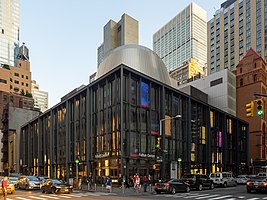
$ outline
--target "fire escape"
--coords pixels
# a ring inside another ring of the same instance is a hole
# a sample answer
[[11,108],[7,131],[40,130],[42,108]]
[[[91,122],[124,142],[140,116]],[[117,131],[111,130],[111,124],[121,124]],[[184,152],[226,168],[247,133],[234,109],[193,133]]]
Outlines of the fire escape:
[[3,135],[1,141],[3,145],[1,151],[3,154],[3,156],[1,160],[3,163],[3,167],[4,171],[8,171],[8,141],[9,123],[8,117],[9,113],[9,103],[8,103],[4,106],[3,110],[2,119],[2,131]]

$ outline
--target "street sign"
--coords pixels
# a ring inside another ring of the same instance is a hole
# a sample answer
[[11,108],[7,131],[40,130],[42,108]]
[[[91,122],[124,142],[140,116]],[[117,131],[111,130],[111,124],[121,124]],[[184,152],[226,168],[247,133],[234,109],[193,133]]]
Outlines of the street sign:
[[170,165],[171,165],[170,168],[171,180],[172,178],[177,179],[177,161],[172,161]]

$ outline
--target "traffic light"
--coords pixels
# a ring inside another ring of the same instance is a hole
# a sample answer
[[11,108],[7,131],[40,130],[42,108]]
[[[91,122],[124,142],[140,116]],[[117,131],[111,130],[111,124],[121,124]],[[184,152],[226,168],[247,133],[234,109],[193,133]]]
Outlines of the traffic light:
[[155,144],[156,149],[160,149],[160,139],[162,139],[158,137],[156,141],[156,146]]
[[249,117],[253,117],[254,115],[254,103],[252,100],[250,103],[246,104],[246,116]]
[[262,116],[264,113],[264,103],[262,99],[258,99],[257,101],[256,99],[257,105],[257,112],[258,116]]

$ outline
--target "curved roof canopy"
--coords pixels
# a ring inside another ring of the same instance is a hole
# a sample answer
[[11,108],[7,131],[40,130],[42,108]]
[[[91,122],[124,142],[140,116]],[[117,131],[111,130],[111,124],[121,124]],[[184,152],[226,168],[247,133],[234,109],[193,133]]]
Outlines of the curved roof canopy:
[[117,48],[109,52],[105,58],[100,65],[97,71],[96,78],[97,79],[110,71],[120,65],[123,64],[129,67],[161,82],[166,84],[171,85],[170,78],[166,67],[162,61],[156,53],[149,49],[145,47],[138,45],[124,45]]

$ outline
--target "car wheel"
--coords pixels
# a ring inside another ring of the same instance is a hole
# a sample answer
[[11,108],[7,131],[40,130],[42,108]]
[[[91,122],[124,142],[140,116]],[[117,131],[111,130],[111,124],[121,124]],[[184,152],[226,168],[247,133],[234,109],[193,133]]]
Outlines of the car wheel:
[[212,191],[214,188],[214,183],[211,183],[210,188]]
[[200,191],[202,191],[203,187],[202,188],[202,184],[199,184],[197,189]]
[[223,187],[227,187],[227,183],[225,181],[223,184]]
[[172,187],[171,192],[173,194],[177,193],[176,192],[176,191],[175,187]]
[[247,189],[247,193],[251,193],[251,190],[249,189]]
[[158,194],[162,193],[160,191],[156,191],[157,195]]
[[42,193],[45,193],[44,189],[43,191],[42,189]]
[[55,194],[56,192],[55,188],[52,188],[51,191],[51,193]]
[[190,192],[190,187],[188,186],[186,186],[185,191],[186,193]]

